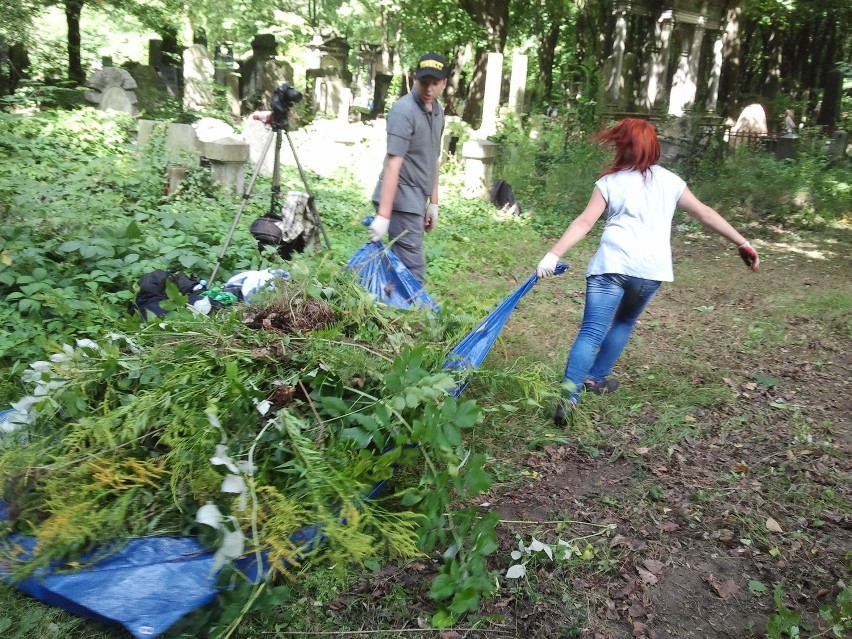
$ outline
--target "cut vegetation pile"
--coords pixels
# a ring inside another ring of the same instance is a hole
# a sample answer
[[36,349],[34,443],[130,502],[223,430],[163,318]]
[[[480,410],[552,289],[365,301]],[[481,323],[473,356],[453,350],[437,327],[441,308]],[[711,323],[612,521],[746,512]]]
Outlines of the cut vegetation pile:
[[[483,457],[463,459],[461,432],[479,420],[479,408],[448,395],[458,381],[439,367],[454,337],[434,314],[401,311],[376,304],[345,273],[334,276],[295,276],[255,304],[204,317],[182,309],[130,332],[96,341],[82,339],[28,368],[24,378],[32,393],[14,404],[24,422],[0,441],[0,474],[10,519],[1,523],[4,534],[20,533],[36,537],[34,555],[22,563],[16,543],[5,544],[1,561],[21,578],[50,563],[54,569],[78,569],[87,552],[106,549],[137,535],[198,535],[216,551],[217,563],[264,552],[271,580],[321,560],[340,567],[372,558],[416,557],[453,534],[460,551],[466,545],[445,515],[454,494],[475,494],[488,486],[481,469]],[[396,468],[407,466],[409,483],[369,500],[370,489],[394,476]],[[307,526],[319,526],[322,545],[312,535],[297,544],[293,535]]]

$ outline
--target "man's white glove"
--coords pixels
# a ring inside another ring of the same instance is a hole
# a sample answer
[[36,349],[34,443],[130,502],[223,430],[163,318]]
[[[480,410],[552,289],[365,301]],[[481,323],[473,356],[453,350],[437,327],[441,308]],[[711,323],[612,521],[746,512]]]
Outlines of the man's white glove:
[[431,232],[437,226],[438,218],[438,204],[434,203],[431,203],[427,206],[424,218],[424,227],[426,232]]
[[390,219],[379,215],[376,215],[369,226],[369,234],[371,242],[378,242],[387,234],[390,222]]
[[545,278],[554,275],[555,270],[559,258],[555,254],[548,252],[540,262],[537,268],[536,273],[538,278]]

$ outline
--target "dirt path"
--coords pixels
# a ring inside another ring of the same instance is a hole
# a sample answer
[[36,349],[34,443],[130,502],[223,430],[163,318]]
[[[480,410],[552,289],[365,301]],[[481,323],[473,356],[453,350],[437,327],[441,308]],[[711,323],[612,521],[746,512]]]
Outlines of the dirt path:
[[[758,636],[774,609],[772,586],[781,583],[786,603],[815,625],[819,605],[831,603],[849,579],[852,542],[852,389],[849,310],[852,297],[850,250],[844,239],[810,240],[778,232],[760,244],[764,259],[759,277],[734,271],[717,244],[704,240],[677,242],[678,281],[656,299],[636,335],[640,346],[629,351],[620,367],[633,406],[617,429],[607,424],[613,418],[603,397],[589,403],[575,441],[529,450],[522,463],[537,479],[502,494],[499,486],[490,497],[505,520],[546,521],[565,519],[617,525],[616,534],[608,541],[609,563],[604,573],[579,563],[569,582],[545,576],[536,580],[537,603],[521,636],[560,636],[572,626],[588,637],[710,638]],[[695,387],[722,383],[732,390],[727,399],[698,407],[682,417],[686,424],[661,424],[662,410],[653,399],[644,401],[636,386],[645,387],[651,396],[663,397],[666,391],[640,379],[643,371],[669,369]],[[566,596],[581,601],[586,618],[562,603]],[[658,444],[660,427],[678,436]],[[595,442],[592,455],[583,440]],[[595,429],[591,438],[582,428]]]

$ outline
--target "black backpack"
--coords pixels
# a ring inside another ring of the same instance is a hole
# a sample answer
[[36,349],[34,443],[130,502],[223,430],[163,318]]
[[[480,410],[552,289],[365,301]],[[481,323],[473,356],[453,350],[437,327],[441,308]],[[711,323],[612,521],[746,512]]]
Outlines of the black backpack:
[[505,180],[495,180],[492,185],[490,196],[491,202],[499,209],[507,208],[516,216],[522,215],[522,210],[514,195],[512,188]]
[[199,280],[193,275],[189,275],[173,270],[163,270],[159,269],[142,275],[139,281],[139,291],[136,296],[135,303],[130,306],[130,313],[139,312],[144,319],[151,313],[158,317],[164,316],[167,312],[158,303],[167,299],[166,286],[167,281],[171,280],[178,288],[182,295],[188,295],[190,304],[200,299],[199,293],[202,288]]

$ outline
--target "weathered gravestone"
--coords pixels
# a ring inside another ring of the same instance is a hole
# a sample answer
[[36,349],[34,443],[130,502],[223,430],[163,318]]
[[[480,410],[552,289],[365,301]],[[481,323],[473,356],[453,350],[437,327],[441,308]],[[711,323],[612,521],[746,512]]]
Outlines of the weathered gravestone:
[[767,135],[768,130],[766,113],[762,105],[755,103],[749,105],[744,108],[730,132],[730,145],[735,146],[743,143],[754,142]]
[[102,110],[109,109],[129,113],[133,115],[137,114],[136,106],[137,98],[133,89],[137,89],[137,84],[134,78],[124,69],[113,67],[105,67],[93,73],[86,83],[92,90],[85,93],[83,98],[96,105]]
[[99,105],[99,109],[103,111],[111,110],[112,111],[127,113],[132,115],[136,115],[136,109],[128,94],[131,93],[117,86],[110,87],[102,94]]
[[183,77],[184,81],[183,106],[187,110],[203,110],[214,105],[213,83],[214,68],[206,47],[201,44],[195,44],[184,51]]

